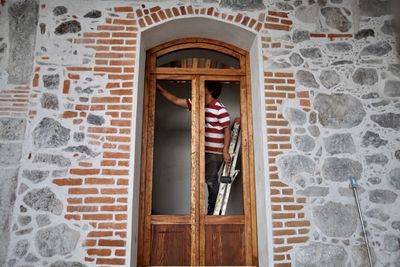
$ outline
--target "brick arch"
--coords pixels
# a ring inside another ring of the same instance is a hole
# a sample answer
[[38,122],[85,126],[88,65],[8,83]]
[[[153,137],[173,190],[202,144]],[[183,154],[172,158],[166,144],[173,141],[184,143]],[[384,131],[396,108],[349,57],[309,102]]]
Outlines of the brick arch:
[[188,17],[208,17],[213,19],[217,19],[243,27],[253,32],[257,33],[261,31],[263,27],[264,17],[260,15],[257,19],[241,14],[242,13],[231,14],[220,12],[214,7],[204,8],[205,7],[200,8],[194,7],[191,5],[187,5],[189,6],[184,6],[168,8],[163,9],[159,6],[155,6],[150,8],[144,8],[136,9],[136,17],[138,21],[138,26],[142,29],[148,28],[148,27],[163,23],[163,22],[174,19]]

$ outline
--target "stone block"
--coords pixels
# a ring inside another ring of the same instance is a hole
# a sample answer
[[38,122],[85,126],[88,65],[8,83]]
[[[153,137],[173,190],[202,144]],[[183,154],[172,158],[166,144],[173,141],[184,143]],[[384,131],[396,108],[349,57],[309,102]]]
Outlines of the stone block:
[[5,266],[6,262],[9,243],[13,210],[14,210],[14,205],[16,198],[17,181],[18,175],[18,169],[2,169],[0,172],[0,229],[0,266]]
[[38,17],[39,4],[37,0],[18,0],[10,3],[8,11],[9,17],[9,44],[10,42],[8,65],[8,84],[29,84],[31,81],[31,76],[33,69],[33,63]]
[[294,252],[294,262],[296,267],[318,267],[322,266],[327,267],[341,267],[346,266],[348,255],[346,251],[342,246],[322,243],[318,242],[313,242],[306,246],[301,247],[297,248]]
[[13,166],[18,165],[22,155],[22,144],[20,143],[0,143],[0,166]]
[[356,147],[351,134],[347,133],[349,134],[335,134],[331,136],[329,136],[323,139],[326,151],[332,155],[336,154],[347,153],[354,154],[356,151]]
[[354,177],[357,179],[361,179],[362,170],[362,164],[356,161],[346,158],[327,157],[322,166],[322,174],[323,178],[331,181],[338,182],[349,181],[350,177]]
[[35,247],[39,254],[43,257],[51,257],[55,255],[60,255],[64,256],[73,252],[76,247],[80,235],[78,231],[74,230],[69,227],[64,223],[55,226],[42,229],[38,230],[38,231],[35,237]]
[[57,215],[61,215],[63,207],[63,206],[62,202],[58,199],[54,192],[49,189],[51,188],[45,187],[44,188],[38,189],[34,189],[28,192],[23,198],[23,202],[28,206],[37,211],[45,211],[50,212]]
[[353,96],[346,94],[333,94],[329,95],[320,93],[315,97],[314,104],[314,109],[318,111],[318,115],[319,121],[324,127],[329,128],[336,129],[351,128],[356,126],[360,124],[363,120],[366,115],[366,113],[360,100],[359,100]]
[[0,118],[0,140],[12,141],[16,141],[23,140],[24,138],[26,124],[26,120],[25,119],[15,118]]
[[36,148],[51,148],[63,146],[67,144],[70,138],[70,130],[62,126],[61,123],[51,118],[46,117],[42,119],[42,120],[32,133],[34,144]]

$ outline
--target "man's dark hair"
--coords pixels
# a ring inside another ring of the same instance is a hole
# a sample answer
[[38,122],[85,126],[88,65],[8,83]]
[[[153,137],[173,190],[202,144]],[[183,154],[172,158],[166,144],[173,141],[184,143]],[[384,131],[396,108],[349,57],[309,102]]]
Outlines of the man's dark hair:
[[220,96],[222,87],[220,82],[214,81],[205,81],[205,88],[211,93],[212,97],[216,99]]

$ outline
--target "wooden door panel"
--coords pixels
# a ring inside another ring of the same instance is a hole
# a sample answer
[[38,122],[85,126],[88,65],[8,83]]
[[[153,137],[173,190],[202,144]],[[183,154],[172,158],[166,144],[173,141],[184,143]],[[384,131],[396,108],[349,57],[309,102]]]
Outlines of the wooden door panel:
[[152,225],[151,255],[150,264],[158,266],[187,266],[191,264],[191,225]]
[[245,265],[245,250],[244,229],[244,225],[234,224],[224,224],[220,225],[205,225],[205,265],[212,266],[224,266],[222,265],[236,266]]

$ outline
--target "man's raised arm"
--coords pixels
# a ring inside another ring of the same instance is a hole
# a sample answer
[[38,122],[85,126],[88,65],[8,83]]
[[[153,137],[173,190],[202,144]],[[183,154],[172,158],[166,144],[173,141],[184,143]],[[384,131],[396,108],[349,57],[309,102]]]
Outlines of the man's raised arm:
[[187,100],[183,98],[179,98],[171,93],[169,92],[165,89],[158,83],[157,84],[157,88],[160,93],[171,103],[178,106],[185,108],[188,108],[187,104]]

